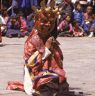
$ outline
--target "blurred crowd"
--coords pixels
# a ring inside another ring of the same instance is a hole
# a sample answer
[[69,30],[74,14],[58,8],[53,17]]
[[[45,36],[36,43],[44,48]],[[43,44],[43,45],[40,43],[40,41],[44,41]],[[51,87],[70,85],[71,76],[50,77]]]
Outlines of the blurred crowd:
[[62,4],[61,7],[60,12],[61,10],[61,13],[59,17],[59,23],[57,28],[60,33],[59,36],[67,36],[65,35],[69,36],[68,35],[77,37],[84,36],[93,37],[95,32],[95,7],[94,2],[93,0],[89,1],[85,0],[76,0],[78,1],[72,0],[75,2],[71,2],[71,0],[65,0],[60,4]]
[[[58,17],[56,27],[58,35],[59,36],[66,36],[77,37],[81,37],[85,36],[92,37],[95,35],[95,4],[94,0],[61,0],[56,0],[56,7],[58,7],[60,12],[59,16]],[[2,2],[1,6],[2,8],[0,10],[0,21],[1,31],[3,36],[6,36],[10,38],[15,37],[23,37],[30,34],[28,33],[32,32],[31,31],[33,27],[35,21],[34,18],[34,13],[32,9],[33,8],[29,6],[27,7],[18,7],[18,1],[21,1],[19,0],[8,0],[11,1],[12,2],[8,2],[5,0],[6,2],[3,4]],[[32,5],[38,7],[40,7],[40,2],[33,3],[32,1]],[[51,3],[51,0],[46,0],[46,1],[47,7],[50,1]],[[35,0],[33,1],[38,1],[36,0]],[[38,0],[40,1],[42,0]],[[7,4],[9,3],[9,5]]]

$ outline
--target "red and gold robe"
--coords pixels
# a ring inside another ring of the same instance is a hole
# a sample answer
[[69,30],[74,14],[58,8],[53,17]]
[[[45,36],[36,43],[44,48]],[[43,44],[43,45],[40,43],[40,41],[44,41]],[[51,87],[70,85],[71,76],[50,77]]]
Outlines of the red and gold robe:
[[[39,88],[43,85],[48,83],[55,79],[56,79],[60,80],[57,82],[61,83],[65,81],[63,80],[67,79],[65,77],[65,72],[63,68],[63,57],[61,49],[59,47],[59,43],[55,40],[56,41],[52,44],[52,48],[50,49],[46,48],[45,43],[49,41],[49,39],[43,38],[47,40],[43,40],[39,35],[37,31],[38,30],[33,29],[32,32],[28,38],[25,43],[24,50],[24,58],[26,63],[25,66],[27,66],[29,73],[32,83],[32,86],[34,90],[39,90]],[[16,90],[16,89],[18,90],[22,90],[24,91],[25,89],[23,84],[17,81],[13,82],[9,82],[8,85],[7,89]],[[49,50],[50,54],[46,57],[45,57],[43,61],[43,57],[45,53],[46,54]],[[45,50],[47,49],[48,51]],[[27,81],[27,78],[26,79]]]
[[[24,51],[25,55],[24,54],[25,61],[28,61],[31,56],[33,56],[33,55],[35,56],[34,61],[32,59],[32,63],[28,64],[25,64],[28,66],[29,70],[33,83],[33,88],[35,89],[39,89],[40,86],[47,83],[56,78],[59,78],[59,82],[60,82],[64,81],[65,77],[65,73],[63,69],[63,63],[62,65],[63,61],[62,63],[63,59],[63,56],[58,44],[58,42],[57,44],[55,40],[55,43],[51,46],[54,47],[50,50],[51,54],[43,61],[42,56],[43,58],[43,54],[45,54],[45,50],[46,48],[45,43],[48,42],[48,38],[47,40],[43,40],[39,35],[37,31],[38,30],[33,29],[32,33],[31,33],[26,42],[25,45]],[[34,55],[37,51],[38,53],[38,55],[37,56]]]

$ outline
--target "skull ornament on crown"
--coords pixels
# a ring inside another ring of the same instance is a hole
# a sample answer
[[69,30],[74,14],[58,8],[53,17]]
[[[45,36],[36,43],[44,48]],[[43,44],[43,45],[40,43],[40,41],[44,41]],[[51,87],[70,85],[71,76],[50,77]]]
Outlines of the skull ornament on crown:
[[43,2],[42,0],[40,4],[41,8],[39,9],[37,9],[34,5],[32,8],[35,13],[35,19],[34,17],[35,21],[34,28],[35,28],[40,32],[45,35],[50,34],[50,33],[53,29],[55,25],[55,22],[59,14],[59,9],[55,7],[55,2],[56,1],[52,0],[47,8],[47,5],[46,7],[45,0],[43,0]]

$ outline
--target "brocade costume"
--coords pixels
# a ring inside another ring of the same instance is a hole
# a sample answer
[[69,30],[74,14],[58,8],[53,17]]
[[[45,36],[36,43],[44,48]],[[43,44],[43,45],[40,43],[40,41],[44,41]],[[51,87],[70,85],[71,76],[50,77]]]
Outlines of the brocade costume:
[[[35,8],[34,8],[36,13],[35,17],[35,21],[34,28],[33,28],[31,33],[27,40],[26,40],[24,48],[24,58],[26,63],[25,65],[24,72],[25,70],[24,81],[24,86],[17,82],[20,86],[15,87],[21,90],[25,89],[24,90],[28,95],[39,96],[54,96],[55,93],[56,95],[57,96],[70,96],[65,94],[69,93],[68,92],[68,84],[66,81],[65,73],[63,67],[63,57],[60,47],[59,49],[59,44],[57,40],[51,35],[51,33],[54,28],[57,16],[58,10],[53,7],[46,7],[42,4],[44,4],[44,1],[42,1],[41,6],[43,5],[40,10],[38,10]],[[10,86],[14,84],[9,83]],[[7,89],[13,89],[9,87],[8,87]],[[53,6],[53,0],[51,5]]]

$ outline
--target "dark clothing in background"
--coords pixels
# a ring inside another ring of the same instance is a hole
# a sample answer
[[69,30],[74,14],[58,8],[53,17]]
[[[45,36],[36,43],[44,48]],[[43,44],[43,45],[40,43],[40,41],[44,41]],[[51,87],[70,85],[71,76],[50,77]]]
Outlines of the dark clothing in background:
[[63,2],[61,6],[62,6],[62,14],[64,18],[64,15],[68,14],[72,16],[74,14],[72,13],[74,8],[73,3],[68,4],[64,2]]
[[58,34],[57,27],[57,19],[55,22],[55,26],[52,32],[51,33],[52,36],[54,36],[54,38],[57,38]]

